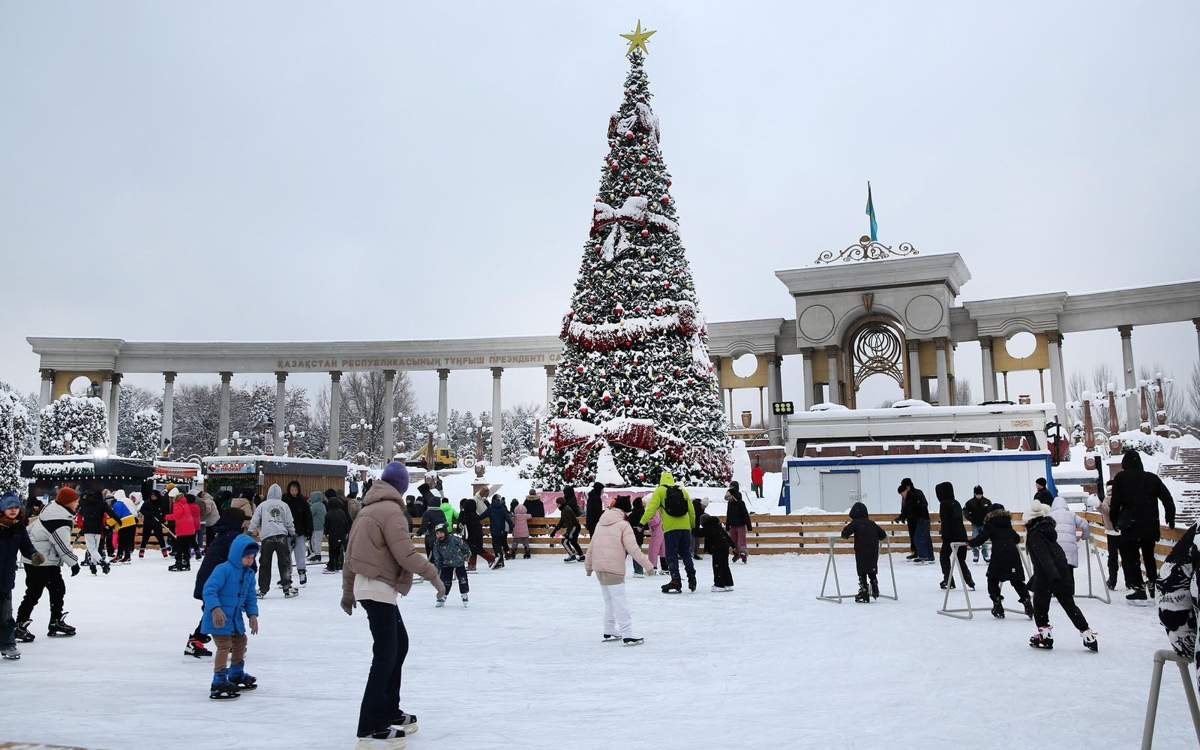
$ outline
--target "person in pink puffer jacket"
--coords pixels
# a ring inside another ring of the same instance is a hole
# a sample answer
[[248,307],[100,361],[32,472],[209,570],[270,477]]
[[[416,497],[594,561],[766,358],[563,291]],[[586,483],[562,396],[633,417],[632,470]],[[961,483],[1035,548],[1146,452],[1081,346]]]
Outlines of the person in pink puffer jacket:
[[513,520],[512,539],[513,543],[512,548],[514,556],[520,547],[524,548],[523,559],[529,559],[531,555],[529,540],[530,534],[528,522],[531,516],[523,502],[515,505],[512,512]]
[[649,524],[650,532],[650,537],[648,551],[648,557],[653,561],[660,564],[660,568],[665,565],[666,550],[665,549],[665,536],[662,526],[661,516],[657,513],[651,520]]
[[636,541],[633,530],[627,520],[627,514],[631,512],[632,505],[629,496],[621,495],[601,516],[585,556],[585,568],[588,575],[597,574],[605,604],[605,621],[603,637],[604,642],[622,641],[624,645],[639,645],[645,641],[641,638],[634,637],[632,633],[632,620],[624,585],[627,555],[632,555],[645,570],[647,575],[653,575],[656,571],[654,563],[642,552]]

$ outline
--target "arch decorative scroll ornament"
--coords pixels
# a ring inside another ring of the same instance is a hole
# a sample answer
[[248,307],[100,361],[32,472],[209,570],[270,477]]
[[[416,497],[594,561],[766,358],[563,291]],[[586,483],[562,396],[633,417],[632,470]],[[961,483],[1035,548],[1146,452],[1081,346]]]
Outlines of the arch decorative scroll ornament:
[[856,262],[874,260],[882,260],[894,257],[901,257],[914,256],[920,254],[911,243],[903,242],[894,247],[884,245],[878,241],[874,241],[868,236],[862,236],[857,243],[851,245],[839,252],[829,250],[821,252],[815,261],[816,264],[829,264],[837,262]]
[[859,388],[865,380],[873,375],[880,374],[892,377],[903,390],[905,384],[904,365],[905,346],[903,334],[894,325],[882,320],[866,322],[853,335],[850,349],[852,357],[851,366],[855,391]]

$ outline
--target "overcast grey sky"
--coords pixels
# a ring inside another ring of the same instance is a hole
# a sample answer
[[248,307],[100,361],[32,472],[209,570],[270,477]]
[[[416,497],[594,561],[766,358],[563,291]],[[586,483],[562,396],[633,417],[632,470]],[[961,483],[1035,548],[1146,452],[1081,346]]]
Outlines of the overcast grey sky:
[[[8,281],[0,318],[0,378],[34,391],[37,363],[23,337],[34,334],[194,340],[381,339],[556,333],[572,288],[599,178],[608,115],[619,105],[626,64],[619,36],[638,20],[656,30],[648,65],[686,243],[703,309],[711,321],[795,314],[773,271],[807,264],[823,249],[843,247],[864,232],[865,183],[872,180],[883,242],[910,241],[924,252],[960,251],[973,274],[962,299],[1062,290],[1077,292],[1200,277],[1195,235],[1200,121],[1200,5],[1195,2],[918,3],[676,2],[335,3],[0,2],[0,245]],[[1198,356],[1191,323],[1135,330],[1135,353],[1185,376]],[[1116,331],[1067,337],[1067,369],[1120,360]],[[482,371],[452,378],[452,406],[477,410],[490,404],[489,376]],[[506,372],[506,401],[536,401],[544,391],[541,370]],[[979,382],[978,348],[967,344],[956,355],[960,376]],[[436,377],[414,377],[422,407],[436,403]],[[799,400],[799,361],[785,362],[785,395]]]

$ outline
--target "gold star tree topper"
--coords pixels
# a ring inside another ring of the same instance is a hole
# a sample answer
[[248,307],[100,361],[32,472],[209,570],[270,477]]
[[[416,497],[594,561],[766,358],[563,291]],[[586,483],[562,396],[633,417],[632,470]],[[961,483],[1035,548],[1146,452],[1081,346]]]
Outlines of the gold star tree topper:
[[653,30],[642,31],[639,18],[634,32],[619,35],[629,41],[628,55],[639,51],[643,54],[648,54],[647,41],[657,32]]

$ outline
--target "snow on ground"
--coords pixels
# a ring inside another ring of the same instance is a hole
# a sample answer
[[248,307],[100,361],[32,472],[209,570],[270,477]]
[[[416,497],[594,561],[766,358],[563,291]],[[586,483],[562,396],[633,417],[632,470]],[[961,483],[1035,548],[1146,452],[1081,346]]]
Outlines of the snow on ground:
[[[1100,654],[1087,653],[1057,605],[1050,610],[1058,641],[1053,652],[1034,651],[1026,645],[1034,625],[1021,616],[998,621],[982,611],[973,622],[940,617],[939,570],[897,561],[900,601],[837,605],[815,600],[825,563],[823,556],[756,557],[734,568],[735,592],[711,594],[709,560],[699,563],[701,591],[668,598],[657,591],[663,578],[628,579],[635,631],[648,641],[636,649],[600,643],[602,606],[597,584],[577,566],[545,556],[472,575],[471,607],[434,608],[432,588],[422,583],[400,604],[412,641],[402,690],[404,708],[419,715],[421,728],[409,748],[823,748],[834,747],[1011,748],[1013,744],[1043,747],[1138,747],[1154,649],[1167,647],[1153,610],[1081,599],[1082,608],[1100,634]],[[0,725],[0,740],[38,741],[116,750],[143,748],[202,750],[352,748],[359,700],[370,660],[370,637],[361,609],[351,619],[338,610],[339,578],[310,565],[309,584],[298,599],[283,601],[275,590],[262,604],[261,635],[251,637],[247,665],[262,687],[232,702],[207,699],[212,663],[182,656],[185,637],[197,620],[198,606],[191,598],[192,574],[167,573],[167,561],[148,557],[105,576],[69,578],[67,605],[80,635],[70,639],[46,639],[46,601],[35,612],[36,643],[22,646],[22,660],[0,664],[0,685],[20,695]],[[1176,670],[1167,666],[1155,748],[1188,748],[1196,746]],[[839,558],[843,583],[853,579],[853,559]]]

